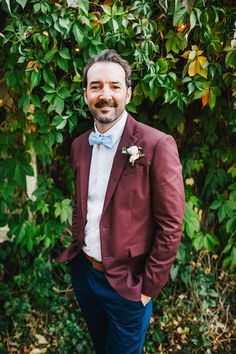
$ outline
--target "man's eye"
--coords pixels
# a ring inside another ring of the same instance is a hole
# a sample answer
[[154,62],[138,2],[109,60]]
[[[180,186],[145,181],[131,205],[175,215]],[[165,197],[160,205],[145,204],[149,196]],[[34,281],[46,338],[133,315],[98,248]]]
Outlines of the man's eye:
[[94,85],[89,88],[91,89],[99,89],[97,88],[99,87]]
[[114,89],[120,89],[120,87],[118,86],[113,86]]

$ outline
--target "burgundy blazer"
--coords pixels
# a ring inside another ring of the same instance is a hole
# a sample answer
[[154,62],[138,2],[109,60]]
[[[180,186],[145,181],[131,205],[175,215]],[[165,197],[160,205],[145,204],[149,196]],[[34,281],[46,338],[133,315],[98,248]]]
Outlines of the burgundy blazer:
[[[182,175],[182,170],[175,141],[172,137],[137,121],[129,115],[113,162],[100,222],[100,232],[102,261],[105,271],[105,276],[112,287],[122,296],[128,299],[136,301],[140,300],[141,293],[156,298],[167,281],[170,268],[176,256],[181,236],[184,211],[184,193]],[[72,226],[72,244],[54,261],[63,262],[72,260],[83,246],[87,211],[87,202],[90,162],[93,148],[87,143],[90,130],[74,140],[72,144],[72,165],[75,177],[76,195],[73,207]],[[134,168],[129,161],[129,156],[121,153],[122,147],[136,145],[142,148],[145,156],[135,162]]]

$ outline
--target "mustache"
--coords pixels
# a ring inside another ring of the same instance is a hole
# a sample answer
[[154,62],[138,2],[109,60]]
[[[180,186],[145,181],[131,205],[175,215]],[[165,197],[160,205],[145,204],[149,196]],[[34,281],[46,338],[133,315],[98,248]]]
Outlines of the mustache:
[[117,105],[114,101],[113,103],[113,100],[101,100],[95,104],[96,109],[97,108],[110,107],[117,107]]

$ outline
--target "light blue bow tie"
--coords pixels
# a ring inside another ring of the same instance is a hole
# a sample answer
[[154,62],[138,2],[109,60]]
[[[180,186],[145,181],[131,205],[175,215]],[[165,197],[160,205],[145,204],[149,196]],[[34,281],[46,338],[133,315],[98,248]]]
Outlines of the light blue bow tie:
[[89,136],[89,144],[91,145],[98,144],[98,145],[102,144],[106,147],[110,149],[112,149],[113,145],[113,140],[112,135],[99,135],[99,134],[95,132],[91,132]]

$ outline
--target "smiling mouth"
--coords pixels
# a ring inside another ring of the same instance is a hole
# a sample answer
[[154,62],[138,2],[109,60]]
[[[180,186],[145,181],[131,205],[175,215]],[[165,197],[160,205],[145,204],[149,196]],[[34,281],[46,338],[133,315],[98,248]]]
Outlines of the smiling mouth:
[[102,114],[105,114],[110,112],[111,111],[111,107],[103,107],[105,108],[101,108],[100,111]]

